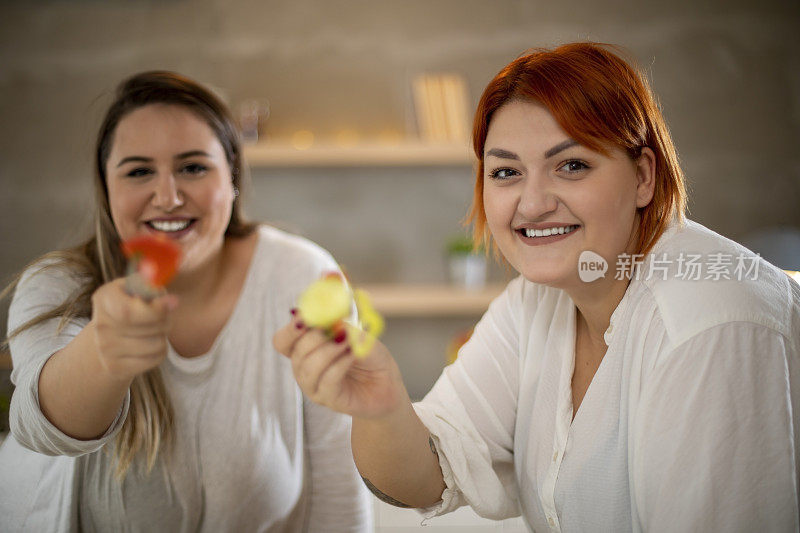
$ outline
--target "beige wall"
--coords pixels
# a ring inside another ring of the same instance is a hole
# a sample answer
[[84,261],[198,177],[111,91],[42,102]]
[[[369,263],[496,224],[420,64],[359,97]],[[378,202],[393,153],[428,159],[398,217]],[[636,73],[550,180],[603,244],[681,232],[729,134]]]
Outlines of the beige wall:
[[[800,224],[800,103],[800,2],[786,0],[714,2],[619,1],[411,0],[358,1],[298,0],[287,2],[200,0],[149,1],[45,1],[0,3],[0,267],[0,276],[7,277],[41,252],[72,242],[83,233],[91,204],[90,167],[94,130],[112,89],[121,78],[141,69],[174,69],[217,87],[233,105],[245,98],[262,97],[271,100],[270,136],[280,136],[303,127],[324,136],[346,126],[369,136],[387,128],[413,134],[408,87],[413,74],[427,70],[455,70],[466,75],[474,104],[483,86],[499,68],[527,48],[585,39],[623,44],[649,70],[691,184],[691,217],[734,239],[757,227]],[[470,198],[471,176],[467,168],[413,169],[359,169],[255,171],[248,210],[258,219],[276,220],[325,245],[346,267],[356,281],[441,281],[446,277],[440,251],[445,238],[457,230]],[[459,321],[425,322],[399,321],[387,333],[416,395],[424,392],[439,371],[445,338],[464,325]]]

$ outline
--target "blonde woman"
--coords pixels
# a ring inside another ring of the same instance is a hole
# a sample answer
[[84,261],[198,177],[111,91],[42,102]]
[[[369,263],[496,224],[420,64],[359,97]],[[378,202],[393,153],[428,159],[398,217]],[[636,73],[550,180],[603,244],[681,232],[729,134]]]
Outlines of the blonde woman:
[[[371,531],[369,499],[351,462],[349,418],[307,401],[293,380],[289,363],[275,352],[269,340],[302,289],[326,271],[339,269],[329,254],[309,241],[242,220],[240,194],[243,166],[238,135],[227,109],[213,94],[192,80],[169,72],[145,72],[122,82],[101,126],[96,149],[96,232],[83,246],[46,255],[27,269],[19,282],[10,308],[9,327],[15,389],[11,407],[11,434],[0,451],[0,531]],[[143,234],[165,235],[180,247],[183,259],[167,293],[150,301],[126,293],[120,241]]]

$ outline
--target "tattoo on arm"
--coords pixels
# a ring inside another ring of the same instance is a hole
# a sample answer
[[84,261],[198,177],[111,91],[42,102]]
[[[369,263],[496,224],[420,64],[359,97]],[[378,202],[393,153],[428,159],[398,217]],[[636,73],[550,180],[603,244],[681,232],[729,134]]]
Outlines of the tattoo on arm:
[[411,506],[399,501],[384,493],[378,489],[366,478],[362,476],[362,480],[370,491],[380,500],[391,505],[398,507],[407,508],[411,508]]

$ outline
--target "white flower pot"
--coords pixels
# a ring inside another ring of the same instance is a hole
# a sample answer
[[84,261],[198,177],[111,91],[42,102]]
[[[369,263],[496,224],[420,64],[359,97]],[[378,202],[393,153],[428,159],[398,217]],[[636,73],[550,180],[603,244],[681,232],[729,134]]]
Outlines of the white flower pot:
[[484,287],[486,282],[486,273],[487,269],[486,260],[484,255],[470,254],[449,255],[449,266],[451,283],[471,289],[475,289]]

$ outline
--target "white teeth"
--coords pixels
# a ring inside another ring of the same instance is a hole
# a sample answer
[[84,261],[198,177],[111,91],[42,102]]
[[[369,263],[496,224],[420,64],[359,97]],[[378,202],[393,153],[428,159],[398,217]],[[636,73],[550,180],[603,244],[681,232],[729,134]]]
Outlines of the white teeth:
[[166,232],[173,232],[180,231],[186,228],[190,224],[190,220],[159,221],[152,220],[148,223],[155,229],[159,231]]
[[550,228],[542,230],[530,229],[524,229],[524,234],[528,237],[544,237],[559,234],[565,234],[575,230],[579,226],[575,225],[570,225],[572,226],[567,226]]

